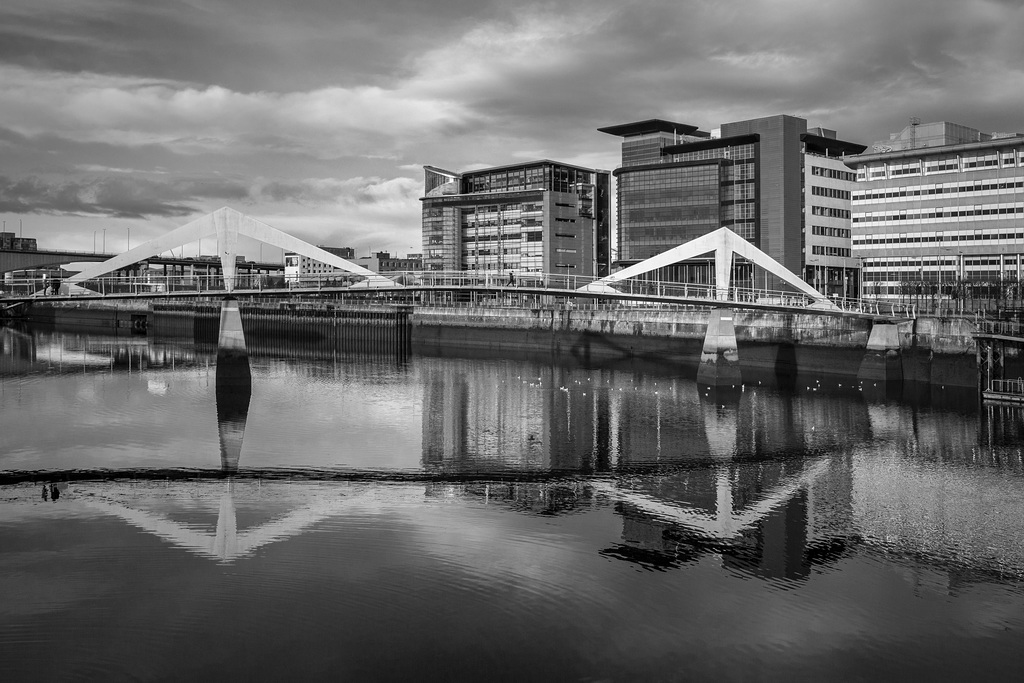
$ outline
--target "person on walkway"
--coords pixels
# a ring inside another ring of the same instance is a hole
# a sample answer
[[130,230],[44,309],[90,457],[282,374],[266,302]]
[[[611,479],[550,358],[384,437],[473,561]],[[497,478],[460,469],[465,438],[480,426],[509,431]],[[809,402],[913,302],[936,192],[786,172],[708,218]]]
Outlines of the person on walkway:
[[514,273],[513,271],[509,271],[509,277],[508,286],[510,287],[514,287],[515,285],[515,278]]

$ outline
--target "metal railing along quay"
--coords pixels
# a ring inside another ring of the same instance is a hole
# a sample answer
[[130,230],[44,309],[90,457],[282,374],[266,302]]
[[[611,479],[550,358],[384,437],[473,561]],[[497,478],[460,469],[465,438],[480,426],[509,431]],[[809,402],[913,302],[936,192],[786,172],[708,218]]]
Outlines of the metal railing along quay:
[[[403,292],[477,292],[477,300],[492,299],[491,305],[501,305],[502,296],[512,294],[626,302],[630,305],[680,304],[737,305],[742,307],[804,309],[813,307],[817,300],[803,292],[740,287],[718,288],[713,285],[634,279],[598,284],[590,291],[579,291],[600,278],[558,273],[531,273],[515,276],[469,271],[404,271],[387,273],[386,277],[395,283],[394,287],[368,282],[362,275],[326,274],[296,278],[268,275],[240,275],[235,277],[234,290],[238,295],[259,296],[330,294],[335,297],[349,293],[363,297],[377,295],[397,296]],[[225,291],[223,275],[167,275],[149,272],[136,276],[113,275],[86,281],[80,285],[36,279],[16,279],[3,281],[0,298],[64,300],[84,298],[151,298],[210,297],[222,295]],[[903,318],[917,317],[915,304],[881,299],[848,299],[831,297],[827,300],[840,311],[857,314]],[[464,303],[452,298],[428,301],[433,305]],[[507,299],[507,305],[520,306],[523,302]]]

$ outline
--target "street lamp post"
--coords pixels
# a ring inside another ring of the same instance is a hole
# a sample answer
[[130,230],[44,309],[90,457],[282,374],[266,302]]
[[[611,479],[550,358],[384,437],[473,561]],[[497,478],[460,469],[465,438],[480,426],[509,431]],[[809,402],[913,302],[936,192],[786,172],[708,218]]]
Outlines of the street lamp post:
[[131,247],[130,246],[130,227],[126,226],[127,236],[127,251],[130,251]]
[[103,253],[106,253],[105,244],[105,239],[106,229],[103,229],[102,248]]

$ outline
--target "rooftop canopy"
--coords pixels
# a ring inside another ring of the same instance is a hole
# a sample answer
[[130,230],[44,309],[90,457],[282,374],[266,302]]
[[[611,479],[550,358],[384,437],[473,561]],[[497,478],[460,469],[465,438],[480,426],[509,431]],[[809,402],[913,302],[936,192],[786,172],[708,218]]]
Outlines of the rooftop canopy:
[[649,119],[647,120],[598,128],[597,131],[621,137],[632,137],[657,132],[675,133],[683,135],[691,135],[698,132],[698,127],[688,124],[658,119]]
[[800,137],[805,144],[808,152],[829,156],[841,156],[845,154],[855,155],[860,154],[868,148],[864,145],[860,144],[817,135],[809,133],[802,133]]

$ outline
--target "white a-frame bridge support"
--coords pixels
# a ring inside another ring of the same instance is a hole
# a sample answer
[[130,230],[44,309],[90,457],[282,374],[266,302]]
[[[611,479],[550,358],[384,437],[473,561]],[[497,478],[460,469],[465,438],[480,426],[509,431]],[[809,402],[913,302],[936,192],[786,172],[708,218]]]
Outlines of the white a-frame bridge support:
[[66,281],[71,284],[76,284],[122,268],[180,246],[214,236],[217,240],[217,253],[220,259],[226,291],[230,292],[234,290],[238,236],[242,235],[282,249],[288,250],[328,264],[353,274],[365,276],[364,287],[402,287],[392,280],[285,233],[264,223],[228,207],[224,207],[105,261],[90,265]]
[[733,256],[737,254],[774,275],[815,301],[815,307],[836,308],[828,298],[758,248],[729,229],[724,227],[714,231],[581,287],[578,291],[608,292],[611,284],[706,254],[713,251],[715,262],[717,299],[728,300],[731,284]]

